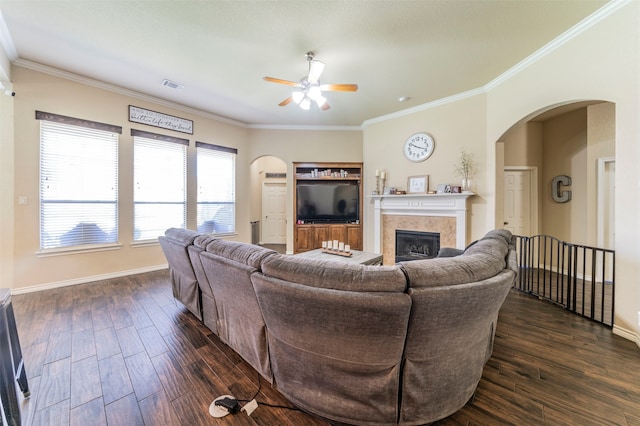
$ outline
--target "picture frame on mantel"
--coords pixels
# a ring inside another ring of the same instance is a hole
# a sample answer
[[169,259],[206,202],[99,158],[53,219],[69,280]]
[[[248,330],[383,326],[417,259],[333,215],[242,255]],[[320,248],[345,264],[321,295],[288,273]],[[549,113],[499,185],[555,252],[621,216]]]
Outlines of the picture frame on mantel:
[[409,176],[407,182],[407,194],[426,194],[428,190],[429,186],[429,175],[420,175],[418,176]]

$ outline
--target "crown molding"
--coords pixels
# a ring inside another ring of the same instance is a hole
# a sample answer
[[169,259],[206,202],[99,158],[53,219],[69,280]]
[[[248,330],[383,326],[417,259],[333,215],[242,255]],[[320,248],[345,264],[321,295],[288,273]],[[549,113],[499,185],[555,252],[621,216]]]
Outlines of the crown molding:
[[137,99],[150,102],[202,117],[244,128],[248,128],[248,124],[187,106],[160,98],[144,94],[139,92],[101,81],[93,79],[73,73],[38,63],[23,59],[18,59],[12,62],[14,65],[40,72],[50,75],[90,86]]
[[364,121],[361,127],[364,129],[369,125],[385,121],[402,117],[457,101],[488,92],[508,80],[547,55],[565,44],[634,0],[612,0],[580,22],[572,27],[520,62],[480,88],[474,89],[397,112],[370,119]]
[[615,12],[633,1],[631,0],[613,0],[602,7],[560,35],[532,54],[485,85],[484,90],[489,91],[503,83],[538,61],[550,53],[554,51]]
[[250,129],[271,130],[303,130],[308,131],[312,130],[333,131],[360,131],[362,130],[361,126],[333,126],[311,125],[278,125],[256,124],[246,126]]
[[372,124],[402,117],[426,110],[430,109],[465,99],[484,94],[486,93],[485,89],[481,87],[481,88],[474,89],[443,98],[403,110],[370,119],[364,121],[361,127],[363,129]]

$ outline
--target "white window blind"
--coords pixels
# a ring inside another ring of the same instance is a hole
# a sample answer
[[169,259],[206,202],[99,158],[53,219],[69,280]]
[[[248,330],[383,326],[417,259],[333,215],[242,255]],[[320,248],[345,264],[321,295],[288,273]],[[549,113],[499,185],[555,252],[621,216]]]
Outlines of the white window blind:
[[157,135],[132,129],[134,145],[134,241],[139,241],[155,239],[171,227],[185,228],[186,219],[186,148],[188,140]]
[[237,150],[233,148],[229,148],[196,141],[197,163],[197,226],[199,232],[221,234],[235,233],[235,162]]
[[118,133],[47,120],[43,116],[60,121],[90,123],[85,121],[51,114],[36,112],[36,118],[41,119],[40,156],[40,249],[50,249],[83,245],[115,243],[118,238]]

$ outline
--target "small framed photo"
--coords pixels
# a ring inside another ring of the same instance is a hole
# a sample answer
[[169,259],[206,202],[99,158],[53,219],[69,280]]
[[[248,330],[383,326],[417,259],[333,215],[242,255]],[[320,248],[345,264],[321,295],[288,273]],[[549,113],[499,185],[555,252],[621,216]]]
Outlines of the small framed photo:
[[412,194],[427,193],[429,185],[429,179],[428,175],[422,175],[418,176],[412,176],[408,177],[407,186],[407,193]]

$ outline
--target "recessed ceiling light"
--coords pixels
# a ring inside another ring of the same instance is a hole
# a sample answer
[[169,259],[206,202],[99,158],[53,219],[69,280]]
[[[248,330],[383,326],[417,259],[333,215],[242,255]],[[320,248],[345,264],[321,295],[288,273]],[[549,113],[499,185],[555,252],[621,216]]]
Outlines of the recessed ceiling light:
[[161,84],[164,86],[174,89],[180,90],[184,88],[184,85],[182,85],[173,81],[166,79],[164,79]]
[[411,99],[411,97],[407,96],[402,96],[398,98],[398,102],[405,102]]

